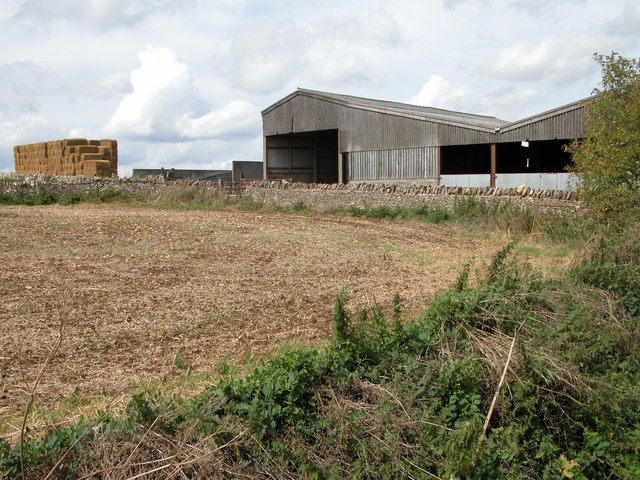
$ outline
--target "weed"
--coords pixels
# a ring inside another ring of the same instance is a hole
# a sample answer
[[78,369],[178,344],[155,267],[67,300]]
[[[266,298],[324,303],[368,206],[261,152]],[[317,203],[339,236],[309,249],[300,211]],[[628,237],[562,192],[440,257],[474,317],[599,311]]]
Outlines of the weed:
[[294,212],[299,213],[304,212],[308,212],[309,208],[307,204],[306,204],[302,201],[296,201],[291,207]]
[[234,203],[235,207],[241,210],[250,211],[256,211],[260,210],[264,208],[264,204],[256,200],[252,197],[247,195],[243,195]]
[[176,353],[175,357],[174,355],[173,366],[174,366],[179,369],[185,371],[185,375],[187,376],[191,375],[192,367],[187,361],[180,353]]
[[154,205],[173,208],[190,209],[200,209],[219,208],[227,206],[229,203],[227,196],[221,189],[216,188],[212,188],[208,185],[185,185],[178,183],[168,185],[147,197],[147,201]]

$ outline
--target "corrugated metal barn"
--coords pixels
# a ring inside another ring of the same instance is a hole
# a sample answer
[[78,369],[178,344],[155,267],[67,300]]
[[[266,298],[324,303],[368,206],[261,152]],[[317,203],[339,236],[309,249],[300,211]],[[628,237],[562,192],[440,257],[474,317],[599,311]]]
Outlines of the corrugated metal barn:
[[405,104],[299,89],[262,111],[264,143],[263,178],[321,183],[378,182],[401,184],[405,183],[438,185],[512,187],[524,184],[536,188],[567,188],[571,180],[564,168],[570,164],[570,156],[562,149],[563,145],[583,134],[582,119],[585,100],[515,122],[507,122],[497,118]]

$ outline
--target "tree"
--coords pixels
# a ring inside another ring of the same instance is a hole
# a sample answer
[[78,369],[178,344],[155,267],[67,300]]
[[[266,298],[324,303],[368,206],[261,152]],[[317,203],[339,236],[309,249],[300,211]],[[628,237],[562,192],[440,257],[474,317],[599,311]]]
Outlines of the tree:
[[611,223],[628,220],[637,216],[640,211],[640,60],[626,58],[613,51],[610,55],[594,54],[594,58],[602,67],[602,78],[600,86],[594,90],[595,97],[585,106],[584,127],[585,138],[571,143],[567,149],[572,154],[573,164],[572,171],[580,177],[579,191],[582,199],[590,208],[592,213],[601,220]]

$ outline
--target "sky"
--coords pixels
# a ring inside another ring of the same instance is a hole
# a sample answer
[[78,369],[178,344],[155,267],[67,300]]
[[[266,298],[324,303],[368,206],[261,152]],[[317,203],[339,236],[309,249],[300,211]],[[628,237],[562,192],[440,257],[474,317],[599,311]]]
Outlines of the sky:
[[13,146],[66,138],[117,139],[120,176],[130,175],[134,168],[230,169],[232,160],[262,160],[261,111],[299,87],[309,89],[444,108],[515,121],[589,96],[598,84],[601,72],[592,54],[617,52],[628,57],[640,58],[640,3],[635,0],[388,0],[379,3],[371,0],[76,0],[0,0],[0,171],[14,171]]

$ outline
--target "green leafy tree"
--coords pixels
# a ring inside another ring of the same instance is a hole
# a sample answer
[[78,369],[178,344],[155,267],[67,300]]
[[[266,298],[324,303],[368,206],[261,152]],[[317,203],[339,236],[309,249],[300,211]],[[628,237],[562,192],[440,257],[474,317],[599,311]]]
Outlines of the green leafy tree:
[[596,217],[608,223],[617,223],[637,216],[640,211],[640,60],[626,58],[613,51],[610,55],[594,54],[594,58],[602,67],[602,78],[600,86],[594,90],[595,98],[585,106],[584,128],[585,138],[569,145],[568,150],[572,155],[574,165],[572,170],[579,175],[581,196]]

